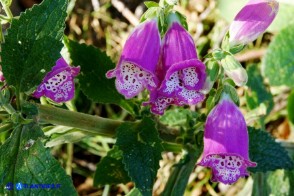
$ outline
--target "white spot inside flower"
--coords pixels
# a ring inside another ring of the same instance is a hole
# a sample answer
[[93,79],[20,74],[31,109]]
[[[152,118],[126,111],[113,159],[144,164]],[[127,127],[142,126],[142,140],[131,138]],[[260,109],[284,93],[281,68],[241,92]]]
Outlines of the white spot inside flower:
[[143,70],[137,66],[131,63],[127,62],[123,62],[120,68],[120,76],[116,81],[117,86],[121,92],[122,92],[126,91],[128,97],[132,97],[137,95],[139,93],[145,88],[154,88],[157,86],[156,85],[153,78],[151,73],[148,72]]

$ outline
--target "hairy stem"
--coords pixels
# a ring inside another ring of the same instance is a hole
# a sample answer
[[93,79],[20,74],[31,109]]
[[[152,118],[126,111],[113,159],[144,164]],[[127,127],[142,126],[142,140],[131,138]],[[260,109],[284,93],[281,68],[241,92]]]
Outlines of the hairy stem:
[[[37,119],[40,122],[46,123],[50,123],[56,125],[61,125],[65,126],[72,127],[79,129],[82,131],[99,135],[110,137],[115,137],[116,129],[124,122],[122,121],[109,119],[82,113],[70,111],[46,105],[35,104],[39,111]],[[169,130],[170,128],[160,125],[158,128],[160,135],[161,139],[168,143],[164,143],[165,149],[167,151],[174,151],[179,152],[182,145],[175,144],[176,137],[178,136],[179,132],[174,129]],[[139,123],[139,121],[135,121],[137,122],[132,123]]]
[[67,110],[54,107],[50,106],[36,104],[37,107],[39,112],[38,116],[38,120],[41,122],[51,123],[51,124],[67,126],[76,128],[87,131],[88,132],[95,133],[98,135],[106,136],[110,137],[114,137],[116,128],[124,122],[122,121],[113,120],[81,113],[69,111]]

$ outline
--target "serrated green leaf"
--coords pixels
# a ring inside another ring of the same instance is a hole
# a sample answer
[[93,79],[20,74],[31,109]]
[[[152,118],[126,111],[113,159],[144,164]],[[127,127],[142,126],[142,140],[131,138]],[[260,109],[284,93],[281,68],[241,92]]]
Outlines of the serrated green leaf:
[[273,171],[277,169],[293,169],[294,165],[293,161],[292,161],[287,152],[279,143],[275,142],[273,138],[266,132],[261,130],[257,130],[253,128],[249,127],[248,129],[249,135],[249,151],[250,157],[252,162],[257,162],[257,167],[248,169],[252,172],[262,172]]
[[290,87],[294,87],[294,76],[293,78],[294,69],[294,24],[284,29],[280,31],[280,32],[270,44],[268,48],[265,56],[263,60],[263,71],[265,76],[268,77],[270,84],[276,86],[282,85],[286,85]]
[[274,104],[273,99],[273,97],[269,90],[267,89],[263,81],[263,77],[262,77],[258,68],[257,65],[252,65],[247,67],[248,79],[247,86],[249,87],[249,91],[246,94],[246,98],[248,107],[252,110],[260,106],[260,104],[264,103],[267,107],[267,113],[269,113],[272,109]]
[[116,146],[114,146],[114,148],[108,152],[106,156],[98,163],[96,171],[94,177],[94,186],[100,185],[113,184],[126,183],[131,181],[127,173],[124,168],[124,163],[123,165],[122,158],[123,154],[121,150]]
[[8,34],[5,38],[5,42],[2,46],[1,56],[2,60],[1,64],[3,73],[8,84],[15,86],[18,91],[22,92],[26,92],[39,85],[46,73],[51,70],[52,67],[60,56],[60,51],[62,47],[62,39],[65,26],[66,12],[68,0],[46,0],[39,5],[37,5],[21,14],[19,18],[12,20],[11,26],[8,30]]
[[105,75],[108,70],[112,69],[116,66],[107,55],[99,49],[85,44],[80,44],[76,42],[66,39],[65,43],[68,49],[72,60],[74,65],[80,65],[81,69],[80,75],[78,76],[80,84],[80,88],[87,97],[93,101],[99,103],[110,103],[118,105],[122,107],[128,111],[132,114],[134,114],[135,104],[130,100],[125,100],[123,96],[117,92],[115,86],[114,79],[107,79]]
[[287,109],[288,114],[288,118],[294,125],[294,91],[292,91],[288,98]]
[[[21,190],[21,194],[26,195],[77,195],[69,175],[68,177],[58,161],[54,159],[49,150],[44,147],[41,141],[43,133],[39,126],[33,123],[31,124],[17,126],[8,140],[0,147],[0,195],[18,195],[20,192],[15,187],[16,183],[29,184],[27,185],[38,184],[61,184],[60,188],[51,189],[39,188],[35,189],[25,188]],[[12,183],[14,189],[10,190],[4,189],[8,183]]]
[[136,125],[129,123],[125,123],[117,129],[117,140],[116,144],[123,153],[123,162],[130,178],[135,183],[135,187],[139,189],[143,196],[152,195],[152,190],[153,184],[156,177],[157,171],[159,168],[159,160],[161,160],[161,152],[163,151],[162,142],[159,138],[158,133],[155,127],[155,123],[149,118],[144,118],[140,123]]
[[155,7],[159,7],[159,4],[157,2],[151,1],[145,1],[144,3],[147,8]]

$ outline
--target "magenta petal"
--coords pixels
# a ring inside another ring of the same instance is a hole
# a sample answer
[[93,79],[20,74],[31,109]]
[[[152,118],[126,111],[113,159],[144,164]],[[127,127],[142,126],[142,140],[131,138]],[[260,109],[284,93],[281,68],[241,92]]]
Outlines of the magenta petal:
[[279,3],[275,0],[250,0],[241,10],[237,15],[231,25],[229,31],[230,37],[230,41],[231,45],[246,44],[255,40],[261,34],[267,29],[274,19],[278,11],[279,7]]
[[107,72],[106,77],[111,78],[116,77],[116,86],[117,90],[127,98],[131,98],[137,95],[146,88],[151,91],[155,89],[158,84],[158,80],[155,74],[157,64],[159,59],[160,51],[160,36],[156,20],[151,20],[143,23],[136,27],[132,33],[127,40],[123,49],[120,59],[116,68]]
[[196,104],[204,99],[204,95],[198,91],[203,88],[204,83],[206,79],[205,66],[201,61],[197,59],[197,55],[195,45],[193,40],[190,34],[177,22],[173,22],[171,26],[167,32],[164,38],[162,49],[162,66],[159,74],[163,80],[159,89],[158,88],[159,94],[163,95],[167,97],[176,99],[178,103],[185,104]]
[[257,164],[249,160],[248,148],[249,144],[247,128],[245,120],[239,109],[228,97],[224,97],[209,114],[205,125],[204,140],[204,148],[203,157],[199,165],[212,168],[213,175],[212,178],[213,181],[219,181],[226,184],[231,184],[237,181],[241,177],[248,176],[247,167],[255,167]]
[[33,94],[34,97],[39,98],[42,96],[45,96],[51,99],[56,102],[60,103],[61,102],[65,102],[71,100],[74,96],[74,77],[77,76],[80,70],[80,67],[70,67],[61,57],[56,63],[56,64],[49,73],[47,73],[41,84],[37,87],[36,91]]

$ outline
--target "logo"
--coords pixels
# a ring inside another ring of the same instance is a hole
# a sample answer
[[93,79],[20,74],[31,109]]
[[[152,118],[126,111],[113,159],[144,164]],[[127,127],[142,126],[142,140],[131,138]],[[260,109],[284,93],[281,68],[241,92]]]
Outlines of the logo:
[[17,183],[16,186],[17,191],[18,190],[22,190],[23,188],[23,187],[22,183]]
[[9,190],[13,190],[13,184],[14,183],[10,182],[6,184],[5,189]]

